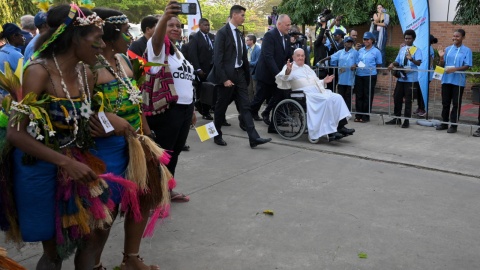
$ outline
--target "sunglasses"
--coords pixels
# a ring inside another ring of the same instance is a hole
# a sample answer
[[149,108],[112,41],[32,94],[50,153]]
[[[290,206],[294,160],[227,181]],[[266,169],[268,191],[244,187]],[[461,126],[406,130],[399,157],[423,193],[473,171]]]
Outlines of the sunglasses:
[[365,38],[362,40],[366,41],[367,40],[371,40],[367,38]]

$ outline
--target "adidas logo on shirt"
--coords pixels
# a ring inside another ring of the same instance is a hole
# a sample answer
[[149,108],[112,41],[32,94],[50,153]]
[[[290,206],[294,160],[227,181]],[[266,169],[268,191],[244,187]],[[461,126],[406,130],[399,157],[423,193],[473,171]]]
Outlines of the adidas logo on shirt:
[[172,73],[173,78],[178,78],[182,79],[189,80],[193,81],[195,78],[195,74],[194,76],[193,71],[190,65],[188,65],[185,59],[184,59],[181,66],[177,69],[179,70]]

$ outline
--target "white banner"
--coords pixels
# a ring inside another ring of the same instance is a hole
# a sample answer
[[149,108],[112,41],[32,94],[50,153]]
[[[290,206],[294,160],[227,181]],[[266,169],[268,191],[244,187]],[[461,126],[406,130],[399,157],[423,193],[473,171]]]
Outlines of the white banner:
[[197,13],[194,15],[187,15],[188,27],[187,35],[189,36],[193,33],[197,32],[199,29],[199,21],[202,17],[200,6],[197,0],[187,0],[188,3],[196,3],[197,7]]

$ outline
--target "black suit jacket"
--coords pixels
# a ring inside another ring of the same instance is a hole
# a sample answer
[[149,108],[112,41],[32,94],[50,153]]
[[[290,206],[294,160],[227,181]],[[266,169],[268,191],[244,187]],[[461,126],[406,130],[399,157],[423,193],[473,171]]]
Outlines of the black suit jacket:
[[[275,84],[275,76],[281,71],[287,60],[291,58],[292,54],[290,41],[290,37],[287,35],[281,36],[279,30],[275,28],[267,32],[264,36],[261,49],[261,53],[256,67],[255,74],[257,80],[269,84]],[[284,49],[282,38],[284,39],[285,43],[285,47]]]
[[[235,41],[232,30],[229,23],[220,28],[215,36],[215,40],[213,61],[214,65],[208,76],[207,81],[217,84],[222,84],[228,80],[234,82],[234,78],[236,78],[235,66],[237,54]],[[241,35],[243,51],[243,62],[242,67],[244,70],[247,83],[248,85],[250,78],[249,65],[247,55],[247,50],[245,44],[243,35]]]
[[[213,50],[207,42],[204,35],[201,31],[198,31],[189,42],[188,53],[189,58],[186,59],[193,65],[195,70],[201,70],[208,75],[211,69],[213,61]],[[214,39],[214,35],[210,33],[207,34],[212,44],[214,44],[213,39]]]

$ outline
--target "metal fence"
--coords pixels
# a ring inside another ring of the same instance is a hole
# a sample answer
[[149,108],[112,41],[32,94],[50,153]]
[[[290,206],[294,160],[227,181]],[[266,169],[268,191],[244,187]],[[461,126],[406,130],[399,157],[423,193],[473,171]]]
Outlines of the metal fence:
[[[404,117],[405,100],[402,105],[402,116],[399,117],[394,115],[394,104],[393,97],[397,79],[391,73],[387,68],[375,68],[377,71],[377,81],[373,101],[369,103],[371,110],[367,113],[357,112],[355,108],[355,86],[352,87],[351,96],[351,104],[350,104],[352,115],[374,115],[379,116],[383,125],[388,118],[408,119],[413,121],[422,119],[431,122],[432,125],[447,124],[450,126],[451,122],[443,122],[441,114],[442,108],[441,81],[433,79],[429,85],[429,95],[425,100],[427,115],[423,117],[416,115],[412,115],[412,117]],[[480,109],[479,104],[475,103],[469,98],[472,95],[465,95],[465,93],[471,93],[468,83],[464,90],[461,105],[459,108],[460,112],[458,122],[453,124],[460,126],[469,127],[471,134],[475,128],[479,128],[480,118]],[[412,100],[412,111],[417,107],[418,97]],[[456,72],[466,74],[480,76],[480,72]],[[332,70],[351,67],[324,67]],[[433,72],[433,70],[424,70],[418,69],[417,72]],[[411,71],[411,70],[396,68],[395,70]],[[337,78],[334,78],[334,86],[337,82]],[[417,93],[412,93],[412,97],[416,97]],[[331,90],[337,93],[337,88]],[[372,81],[370,76],[369,83]],[[316,68],[317,73],[318,75],[318,68]]]

